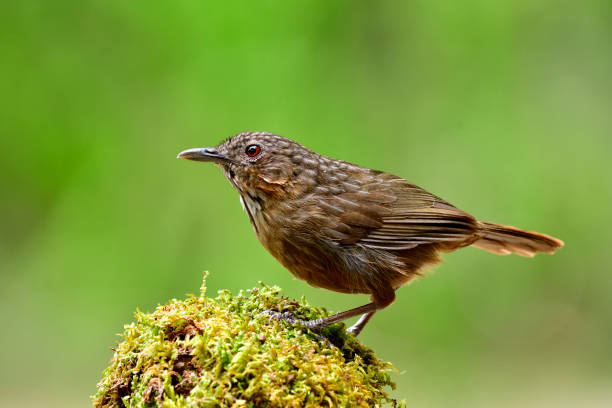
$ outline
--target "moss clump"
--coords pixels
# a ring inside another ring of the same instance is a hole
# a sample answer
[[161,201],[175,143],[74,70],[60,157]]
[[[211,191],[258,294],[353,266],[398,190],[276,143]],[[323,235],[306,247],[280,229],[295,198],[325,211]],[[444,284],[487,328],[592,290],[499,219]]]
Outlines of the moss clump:
[[395,386],[389,376],[390,364],[378,360],[371,350],[346,333],[342,323],[330,326],[322,332],[326,339],[304,328],[294,327],[260,314],[265,310],[290,311],[300,319],[314,319],[329,315],[324,309],[310,306],[302,299],[299,303],[281,296],[279,287],[263,286],[233,295],[228,291],[221,291],[215,299],[205,297],[205,282],[199,297],[191,296],[184,300],[173,300],[148,314],[137,311],[136,322],[125,326],[124,339],[117,347],[109,367],[105,370],[93,402],[96,407],[316,407],[320,406],[363,407],[398,405],[382,388]]

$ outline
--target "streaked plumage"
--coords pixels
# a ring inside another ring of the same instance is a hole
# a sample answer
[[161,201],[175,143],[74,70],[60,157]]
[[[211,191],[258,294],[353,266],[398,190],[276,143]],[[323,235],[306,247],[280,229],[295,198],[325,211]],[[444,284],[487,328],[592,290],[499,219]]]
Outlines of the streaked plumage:
[[[260,241],[269,252],[297,277],[315,286],[340,292],[370,294],[376,309],[384,308],[394,301],[396,289],[412,280],[423,267],[433,265],[440,261],[439,254],[470,245],[499,254],[515,253],[524,256],[534,256],[537,252],[552,253],[564,243],[549,236],[512,227],[477,221],[474,217],[436,196],[396,176],[320,155],[287,138],[264,132],[244,132],[229,139],[204,154],[209,159],[201,159],[195,148],[180,154],[191,160],[213,161],[221,167],[226,177],[239,193],[245,210]],[[258,154],[250,158],[250,152]]]

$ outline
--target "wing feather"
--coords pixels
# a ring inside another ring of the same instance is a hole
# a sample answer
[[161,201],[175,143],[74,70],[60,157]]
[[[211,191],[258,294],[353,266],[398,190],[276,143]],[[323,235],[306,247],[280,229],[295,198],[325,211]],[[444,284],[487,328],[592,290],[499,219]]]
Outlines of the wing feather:
[[437,242],[450,243],[455,242],[459,243],[468,241],[474,237],[477,230],[477,221],[470,215],[460,210],[438,197],[402,179],[388,175],[380,181],[374,180],[362,186],[361,191],[338,194],[328,197],[322,205],[337,222],[336,224],[345,226],[344,230],[322,231],[328,237],[345,244],[357,243],[370,248],[390,250],[403,250],[413,248],[419,245]]

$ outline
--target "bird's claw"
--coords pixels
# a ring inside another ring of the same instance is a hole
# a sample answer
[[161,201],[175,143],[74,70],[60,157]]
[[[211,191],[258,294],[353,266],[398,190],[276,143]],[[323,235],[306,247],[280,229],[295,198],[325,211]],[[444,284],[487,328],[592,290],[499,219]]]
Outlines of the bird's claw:
[[282,320],[288,323],[292,326],[303,325],[308,327],[308,322],[297,318],[290,312],[276,312],[271,310],[267,310],[259,314],[262,316],[268,316],[270,323],[273,319],[276,320]]
[[345,330],[345,331],[355,337],[357,337],[361,331],[362,327],[358,327],[357,325],[354,325]]
[[327,338],[320,333],[321,329],[325,327],[325,325],[321,324],[321,319],[319,319],[308,321],[296,318],[294,314],[290,312],[278,312],[271,310],[267,310],[259,314],[262,316],[268,316],[269,322],[273,320],[282,320],[286,322],[290,325],[294,327],[299,326],[303,326],[311,330],[317,339],[326,343],[332,348],[337,348]]

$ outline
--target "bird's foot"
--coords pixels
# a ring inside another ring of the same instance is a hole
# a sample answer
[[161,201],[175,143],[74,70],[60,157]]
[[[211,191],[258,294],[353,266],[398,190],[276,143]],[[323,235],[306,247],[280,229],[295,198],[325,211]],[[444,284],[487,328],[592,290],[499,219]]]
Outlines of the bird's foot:
[[270,310],[266,310],[259,315],[270,317],[269,320],[282,320],[286,322],[292,326],[303,326],[313,331],[318,332],[322,329],[328,325],[323,322],[323,319],[317,319],[308,321],[296,318],[293,313],[289,312],[278,312]]
[[362,330],[368,322],[376,312],[375,310],[363,314],[356,323],[349,328],[348,327],[347,332],[355,337],[357,337]]
[[354,325],[345,330],[347,331],[346,332],[354,336],[355,337],[357,337],[361,331],[362,327],[358,327],[357,325]]
[[321,319],[317,319],[308,321],[296,318],[294,314],[290,312],[278,312],[270,310],[267,310],[259,314],[262,316],[268,316],[270,322],[273,318],[275,320],[282,320],[286,322],[293,327],[300,326],[306,327],[312,331],[317,339],[326,342],[330,347],[335,348],[335,346],[324,336],[319,332],[328,325]]

